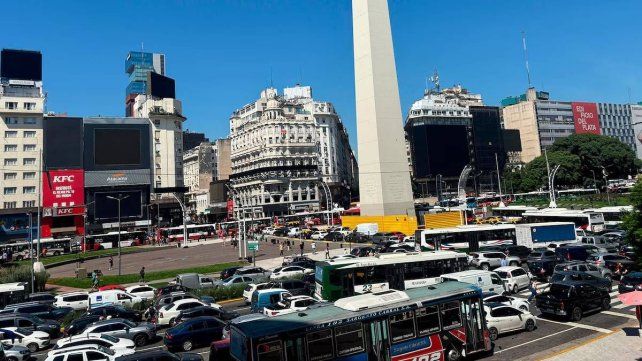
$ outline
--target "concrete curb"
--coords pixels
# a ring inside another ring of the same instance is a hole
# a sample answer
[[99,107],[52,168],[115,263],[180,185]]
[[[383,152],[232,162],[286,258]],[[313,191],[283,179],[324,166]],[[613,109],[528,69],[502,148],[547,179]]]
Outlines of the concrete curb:
[[242,296],[241,298],[237,298],[225,300],[223,300],[219,302],[215,301],[217,304],[221,305],[226,304],[243,300]]

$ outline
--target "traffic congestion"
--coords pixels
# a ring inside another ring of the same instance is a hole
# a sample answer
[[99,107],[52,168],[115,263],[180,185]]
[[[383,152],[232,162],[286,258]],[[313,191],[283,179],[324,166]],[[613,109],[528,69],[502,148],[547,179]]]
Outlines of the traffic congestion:
[[[370,224],[362,224],[351,230],[346,227],[276,226],[256,226],[255,237],[287,253],[279,266],[272,269],[249,265],[227,268],[218,275],[180,274],[168,286],[156,287],[147,284],[103,286],[92,292],[82,291],[57,294],[20,292],[20,284],[3,284],[5,305],[0,312],[0,334],[7,361],[37,360],[142,360],[162,358],[197,360],[205,357],[209,360],[266,360],[385,359],[407,349],[430,358],[451,360],[496,357],[505,338],[526,340],[551,325],[572,325],[571,329],[604,331],[602,315],[626,318],[636,317],[634,307],[619,302],[616,296],[642,288],[642,276],[631,256],[625,232],[614,226],[594,233],[572,222],[520,223],[497,222],[493,225],[458,226],[457,232],[421,230],[410,236],[397,232],[379,232]],[[230,288],[243,286],[242,299],[219,303],[201,291],[212,288]],[[344,252],[330,254],[330,243],[339,243]]]

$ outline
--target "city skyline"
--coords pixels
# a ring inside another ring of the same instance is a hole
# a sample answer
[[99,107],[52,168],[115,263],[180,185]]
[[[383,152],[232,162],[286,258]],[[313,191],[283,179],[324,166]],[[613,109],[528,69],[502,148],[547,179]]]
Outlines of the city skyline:
[[[175,77],[177,97],[183,101],[187,121],[184,128],[205,133],[212,138],[226,137],[229,131],[228,120],[233,110],[254,98],[258,89],[273,84],[278,90],[299,83],[312,86],[316,97],[333,102],[347,127],[352,145],[356,149],[356,127],[353,80],[351,14],[350,3],[310,1],[303,4],[286,1],[275,4],[213,2],[201,7],[180,3],[167,4],[133,3],[128,12],[145,14],[132,22],[130,17],[118,17],[117,5],[106,9],[89,3],[81,10],[66,4],[41,4],[30,2],[7,4],[9,13],[22,13],[28,8],[41,25],[27,28],[17,26],[19,18],[8,18],[8,35],[1,47],[40,50],[43,54],[43,83],[48,95],[47,110],[76,116],[122,116],[123,88],[127,83],[123,60],[128,51],[141,50],[166,54],[168,73]],[[502,98],[523,93],[527,87],[521,39],[521,30],[527,33],[533,87],[549,91],[556,99],[595,100],[610,102],[636,102],[642,100],[639,74],[628,60],[642,53],[642,48],[634,41],[640,25],[633,20],[640,5],[632,1],[619,2],[617,10],[601,3],[587,4],[573,1],[562,4],[487,4],[468,3],[466,7],[391,1],[390,9],[402,107],[404,118],[411,104],[422,95],[426,77],[438,69],[444,86],[458,83],[483,96],[485,104],[498,105]],[[173,14],[172,22],[157,22],[158,17]],[[599,20],[586,16],[599,13]],[[53,26],[63,22],[71,25]]]

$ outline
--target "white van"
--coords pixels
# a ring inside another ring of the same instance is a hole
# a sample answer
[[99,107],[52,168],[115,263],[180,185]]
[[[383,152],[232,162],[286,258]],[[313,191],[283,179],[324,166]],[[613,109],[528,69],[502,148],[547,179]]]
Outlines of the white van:
[[133,295],[121,290],[108,290],[95,292],[89,294],[89,303],[91,308],[99,307],[100,306],[110,304],[117,304],[125,306],[130,306],[134,304],[143,301],[141,297]]
[[55,296],[55,300],[54,305],[57,307],[70,307],[76,310],[86,310],[89,306],[89,292],[72,292]]
[[498,294],[502,294],[507,291],[505,288],[503,281],[497,273],[491,271],[477,270],[469,270],[465,271],[445,274],[440,277],[442,282],[445,281],[457,281],[472,284],[480,288],[484,293],[489,292],[493,292]]
[[361,223],[363,224],[359,224],[355,227],[354,231],[363,235],[371,236],[372,235],[376,234],[378,231],[378,224],[376,223]]

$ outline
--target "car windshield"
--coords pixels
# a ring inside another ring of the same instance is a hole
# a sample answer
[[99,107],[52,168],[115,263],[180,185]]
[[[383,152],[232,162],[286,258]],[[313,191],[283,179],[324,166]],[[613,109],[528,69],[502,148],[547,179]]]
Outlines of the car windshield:
[[43,319],[37,316],[33,316],[32,314],[32,319],[35,323],[42,324],[46,323]]
[[551,276],[551,282],[558,282],[563,280],[564,279],[564,275],[563,274],[555,273]]
[[108,348],[101,346],[100,345],[97,349],[102,352],[111,356],[112,356],[116,353],[114,351]]
[[32,334],[33,332],[33,331],[23,328],[17,328],[16,331],[18,333],[27,336]]
[[508,278],[508,272],[504,271],[496,271],[496,273],[501,277],[499,278],[505,279],[503,278]]
[[116,343],[120,340],[114,336],[103,334],[102,333],[100,337],[103,339],[113,343]]
[[274,269],[275,274],[276,272],[280,272],[282,269],[282,267],[277,267],[279,268]]

